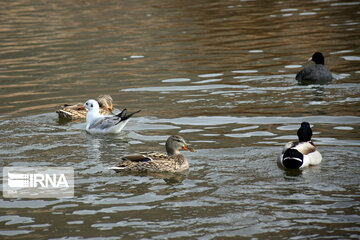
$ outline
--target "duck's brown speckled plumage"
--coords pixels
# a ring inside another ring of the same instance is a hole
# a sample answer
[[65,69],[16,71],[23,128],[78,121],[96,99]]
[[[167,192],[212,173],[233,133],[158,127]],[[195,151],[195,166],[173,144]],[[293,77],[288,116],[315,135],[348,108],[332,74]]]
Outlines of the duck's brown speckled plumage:
[[180,172],[188,169],[189,165],[187,160],[178,150],[182,149],[190,151],[194,151],[193,149],[188,147],[185,142],[183,138],[179,136],[170,136],[167,141],[166,146],[167,154],[165,153],[152,152],[148,153],[142,153],[135,155],[124,156],[120,158],[122,162],[118,165],[110,168],[118,172],[122,171],[145,172]]
[[[173,156],[169,156],[163,153],[149,153],[145,154],[128,156],[121,157],[122,162],[116,167],[124,167],[126,171],[145,172],[178,172],[183,171],[188,169],[189,167],[188,161],[186,159],[182,154],[178,154]],[[132,160],[135,158],[133,157],[141,159],[140,161]]]
[[[86,117],[88,110],[85,109],[82,103],[72,105],[66,104],[60,107],[60,109],[56,111],[57,112],[60,119],[76,120],[81,119],[86,119]],[[109,95],[100,95],[97,100],[99,102],[100,108],[99,112],[103,115],[109,115],[113,109],[112,101],[113,101],[112,97]]]

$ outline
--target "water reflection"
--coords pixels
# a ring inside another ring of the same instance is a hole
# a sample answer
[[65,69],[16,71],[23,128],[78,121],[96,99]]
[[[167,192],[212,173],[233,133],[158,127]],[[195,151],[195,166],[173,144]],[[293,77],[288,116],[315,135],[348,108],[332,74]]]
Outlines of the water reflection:
[[86,143],[87,147],[86,149],[87,151],[88,160],[94,163],[98,163],[99,162],[101,157],[100,144],[100,140],[102,140],[97,137],[99,136],[95,136],[95,137],[89,134],[86,134],[87,144]]
[[116,174],[127,175],[131,175],[143,177],[150,177],[164,180],[165,183],[169,185],[180,185],[187,177],[189,173],[188,171],[183,171],[185,172],[177,173],[169,173],[165,172],[159,173],[150,173],[152,172],[147,173],[133,172],[129,173],[119,172]]
[[295,181],[299,178],[298,177],[302,176],[302,170],[300,169],[287,169],[285,170],[284,171],[284,179],[288,180],[289,181]]

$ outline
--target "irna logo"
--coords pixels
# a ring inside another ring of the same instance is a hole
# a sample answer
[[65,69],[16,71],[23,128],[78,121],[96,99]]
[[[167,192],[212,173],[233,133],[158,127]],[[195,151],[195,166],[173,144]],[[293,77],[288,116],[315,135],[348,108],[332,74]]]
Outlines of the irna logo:
[[37,168],[33,167],[3,167],[3,196],[10,198],[53,198],[74,197],[74,172],[73,168],[63,167],[41,167]]
[[8,183],[9,187],[16,188],[30,188],[43,187],[45,188],[49,187],[58,188],[65,187],[69,188],[69,185],[66,179],[65,174],[50,174],[46,173],[42,174],[38,173],[39,174],[21,174],[8,172]]

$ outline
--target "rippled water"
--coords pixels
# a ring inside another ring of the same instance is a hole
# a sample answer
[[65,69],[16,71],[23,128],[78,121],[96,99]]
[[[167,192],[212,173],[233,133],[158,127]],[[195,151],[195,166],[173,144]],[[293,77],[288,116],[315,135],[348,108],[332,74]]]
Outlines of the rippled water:
[[[133,239],[311,239],[360,239],[360,136],[360,41],[360,1],[194,1],[34,1],[5,1],[1,7],[0,34],[0,153],[2,166],[50,166],[73,167],[75,171],[75,197],[70,199],[0,199],[0,239],[66,238]],[[164,142],[170,134],[180,134],[198,150],[194,153],[185,153],[190,163],[190,171],[184,175],[147,175],[115,173],[107,169],[118,162],[119,156],[139,151],[162,150]],[[60,104],[82,102],[106,93],[113,97],[117,110],[127,106],[129,111],[142,110],[119,135],[98,136],[86,135],[84,122],[60,122],[55,111]],[[276,159],[285,142],[296,139],[296,132],[302,121],[309,121],[313,126],[314,140],[323,156],[322,165],[294,172],[283,171],[276,166]],[[328,85],[298,85],[294,76],[315,50],[323,52],[329,69],[333,72],[335,79]]]

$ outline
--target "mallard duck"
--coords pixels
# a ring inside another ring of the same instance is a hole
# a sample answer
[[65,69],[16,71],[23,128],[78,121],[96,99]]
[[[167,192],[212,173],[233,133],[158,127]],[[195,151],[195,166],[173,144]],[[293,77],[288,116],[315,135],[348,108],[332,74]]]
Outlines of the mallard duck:
[[99,111],[99,106],[98,101],[91,99],[86,102],[84,106],[88,111],[86,117],[86,131],[89,133],[119,133],[124,127],[132,116],[141,111],[134,112],[128,115],[126,109],[122,110],[119,114],[115,115],[101,115]]
[[180,152],[180,150],[185,150],[193,152],[195,151],[194,149],[189,147],[181,136],[173,135],[168,138],[165,145],[167,153],[141,153],[136,155],[132,155],[126,156],[121,157],[122,162],[118,165],[114,167],[110,168],[118,172],[123,171],[146,172],[170,172],[174,173],[183,171],[188,169],[189,165],[187,160]]
[[312,130],[308,122],[302,122],[300,127],[297,132],[298,137],[299,141],[297,142],[289,142],[285,145],[281,154],[278,160],[278,164],[284,168],[293,169],[297,169],[320,164],[322,157],[320,153],[317,148],[311,140],[312,134]]
[[[70,120],[85,119],[88,111],[87,110],[83,105],[83,104],[78,103],[80,104],[70,105],[66,104],[60,107],[60,109],[56,111],[57,112],[60,119],[66,119]],[[113,108],[113,103],[112,105],[113,100],[111,96],[109,95],[100,95],[97,100],[99,104],[100,108],[99,110],[101,115],[107,115],[111,114],[114,109]]]
[[332,79],[332,74],[329,69],[325,66],[325,62],[323,54],[319,52],[315,52],[309,60],[313,61],[316,64],[308,66],[302,69],[296,76],[296,80],[303,82],[309,81],[310,82],[316,82],[323,83],[330,82]]

